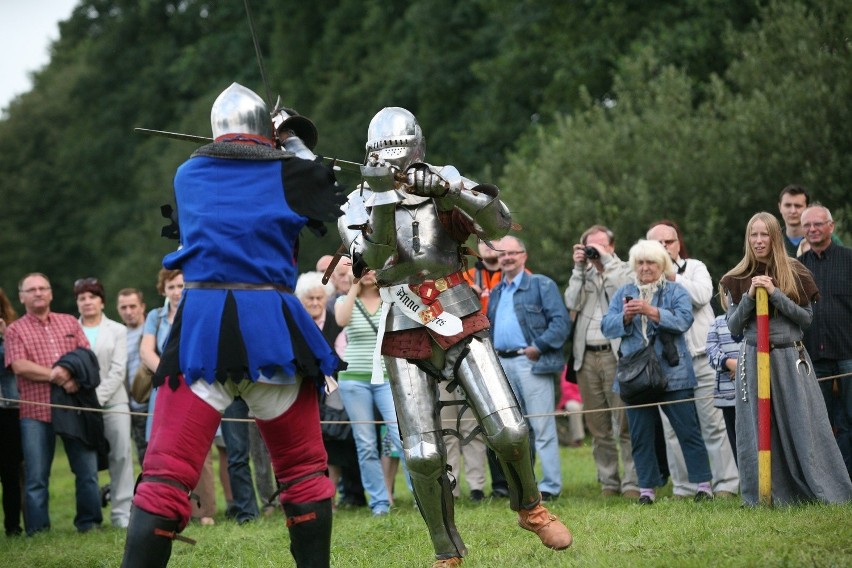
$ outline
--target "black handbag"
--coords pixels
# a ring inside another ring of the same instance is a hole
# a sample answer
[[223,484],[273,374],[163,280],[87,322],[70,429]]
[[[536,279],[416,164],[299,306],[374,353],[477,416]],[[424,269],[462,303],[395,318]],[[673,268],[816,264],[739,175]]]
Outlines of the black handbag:
[[627,405],[636,405],[660,402],[662,393],[666,392],[667,380],[663,373],[660,361],[654,348],[656,338],[652,337],[648,345],[628,355],[620,357],[617,363],[615,379],[619,386],[620,396]]
[[338,389],[329,395],[327,395],[320,405],[320,415],[322,434],[323,440],[346,440],[352,437],[352,429],[348,415],[343,407]]

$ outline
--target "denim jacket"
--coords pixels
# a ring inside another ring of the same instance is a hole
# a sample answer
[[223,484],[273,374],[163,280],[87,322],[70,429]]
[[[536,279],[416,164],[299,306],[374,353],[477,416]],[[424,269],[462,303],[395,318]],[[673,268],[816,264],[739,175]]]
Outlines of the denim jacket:
[[[676,335],[675,343],[679,359],[677,366],[670,366],[662,354],[663,342],[658,339],[655,343],[655,350],[660,360],[662,370],[668,381],[667,391],[673,391],[696,387],[697,382],[692,363],[692,358],[685,339],[685,334],[694,321],[690,296],[683,286],[675,282],[666,281],[661,290],[656,293],[651,303],[660,310],[660,323],[647,319],[647,335],[649,339],[664,330]],[[602,321],[602,331],[607,338],[622,338],[621,353],[626,355],[644,347],[645,343],[642,334],[640,317],[636,316],[625,329],[623,320],[624,295],[629,295],[635,298],[639,297],[638,288],[633,282],[620,287],[610,302],[609,308]]]
[[[542,354],[531,370],[538,374],[544,374],[561,372],[565,364],[565,358],[562,349],[570,334],[570,319],[555,282],[546,276],[526,273],[523,277],[518,289],[513,296],[515,313],[528,345],[534,345]],[[493,324],[502,293],[505,287],[505,282],[501,281],[490,293],[487,316]]]

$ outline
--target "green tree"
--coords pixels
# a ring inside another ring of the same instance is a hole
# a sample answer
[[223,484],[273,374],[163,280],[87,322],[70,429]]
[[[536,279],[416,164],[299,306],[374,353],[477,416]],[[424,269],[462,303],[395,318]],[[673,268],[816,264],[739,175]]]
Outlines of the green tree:
[[510,157],[501,183],[507,202],[514,205],[516,218],[525,228],[520,235],[530,244],[534,269],[549,273],[564,284],[571,272],[570,246],[592,223],[605,223],[616,231],[619,253],[624,257],[631,243],[643,236],[651,221],[664,217],[676,220],[684,230],[691,254],[705,261],[716,279],[741,256],[745,222],[756,210],[776,211],[777,194],[784,185],[796,180],[814,188],[814,193],[841,218],[849,216],[844,180],[850,176],[848,129],[838,128],[848,118],[850,87],[849,46],[839,30],[850,29],[849,10],[844,3],[829,1],[814,9],[791,3],[772,4],[761,13],[761,22],[742,32],[731,30],[725,36],[725,47],[737,56],[723,78],[713,75],[702,88],[701,102],[695,103],[698,86],[683,69],[663,64],[650,46],[621,58],[610,101],[598,102],[587,95],[581,111],[559,117],[554,126],[536,128]]
[[[758,3],[721,0],[577,2],[520,0],[516,2],[425,0],[394,4],[375,0],[324,0],[296,4],[254,0],[252,7],[272,93],[314,120],[321,134],[316,153],[357,161],[363,158],[367,123],[382,106],[406,106],[418,116],[427,135],[429,162],[454,164],[471,179],[501,182],[531,245],[532,259],[562,281],[570,268],[565,249],[592,220],[613,223],[624,248],[644,231],[644,223],[665,214],[686,227],[692,252],[720,269],[738,253],[741,224],[754,209],[774,210],[777,191],[788,182],[803,182],[842,219],[848,215],[843,184],[849,173],[848,99],[850,94],[848,53],[849,7],[837,0],[795,0],[757,12]],[[0,227],[0,283],[9,290],[24,272],[40,269],[54,278],[60,308],[74,310],[69,284],[84,274],[102,277],[110,292],[127,285],[142,286],[150,296],[161,256],[177,244],[159,238],[159,205],[171,201],[174,170],[194,150],[193,144],[133,134],[133,126],[209,135],[209,109],[217,94],[235,80],[265,95],[244,8],[240,0],[81,0],[53,46],[51,63],[35,76],[34,89],[13,101],[0,123]],[[307,233],[300,244],[303,268],[338,246],[333,232],[321,240]],[[341,175],[350,187],[358,177]]]

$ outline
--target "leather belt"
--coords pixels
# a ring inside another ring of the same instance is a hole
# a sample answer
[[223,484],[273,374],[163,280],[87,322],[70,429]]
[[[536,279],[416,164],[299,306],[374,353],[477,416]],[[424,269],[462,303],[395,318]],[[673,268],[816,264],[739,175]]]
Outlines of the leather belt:
[[497,350],[497,355],[502,358],[514,358],[525,354],[523,349],[519,349],[517,350],[507,351],[503,351]]
[[463,272],[459,271],[434,280],[427,280],[419,284],[413,284],[409,285],[410,289],[418,294],[424,304],[430,305],[436,301],[440,293],[448,289],[456,286],[465,281]]
[[[797,347],[798,348],[801,342],[797,342],[777,343],[769,343],[770,350],[774,349],[787,348]],[[747,338],[746,343],[751,346],[757,347],[757,342]]]
[[611,344],[605,344],[603,345],[586,345],[585,350],[587,351],[596,352],[611,351]]
[[244,290],[267,291],[274,290],[287,293],[292,293],[292,289],[286,286],[277,284],[238,283],[236,282],[214,282],[188,281],[184,283],[184,289],[204,289],[237,290]]

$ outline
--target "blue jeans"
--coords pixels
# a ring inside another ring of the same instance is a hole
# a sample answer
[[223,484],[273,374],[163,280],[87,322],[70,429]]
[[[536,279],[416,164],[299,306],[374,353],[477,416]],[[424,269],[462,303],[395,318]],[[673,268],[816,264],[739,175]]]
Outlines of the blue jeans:
[[542,477],[539,483],[539,491],[557,495],[561,492],[562,483],[560,458],[555,417],[553,414],[555,410],[554,375],[548,374],[537,374],[532,372],[534,362],[523,356],[509,358],[500,358],[500,362],[503,367],[512,388],[520,404],[523,415],[535,415],[527,418],[534,438],[535,450],[541,461]]
[[[55,451],[56,436],[52,424],[32,419],[21,419],[21,436],[25,467],[25,524],[27,536],[50,528],[49,507],[49,478]],[[96,451],[76,440],[64,439],[64,444],[69,463],[76,480],[76,512],[74,524],[78,531],[87,531],[101,524],[103,518],[101,510]]]
[[[710,482],[712,477],[707,450],[702,437],[695,404],[690,402],[638,408],[627,407],[627,412],[632,444],[632,451],[640,488],[653,488],[664,485],[664,480],[660,472],[655,450],[655,427],[659,410],[661,408],[669,420],[676,435],[684,457],[689,483]],[[661,402],[675,401],[693,398],[694,394],[693,389],[683,389],[664,393]]]
[[148,416],[146,417],[145,434],[145,438],[146,442],[150,442],[152,428],[153,424],[153,415],[156,403],[157,388],[153,388],[148,402]]
[[[836,439],[849,475],[852,479],[852,377],[843,377],[838,379],[839,395],[836,399],[832,392],[832,381],[821,381],[819,385],[825,401],[829,416],[830,422],[837,431]],[[817,377],[825,377],[852,373],[852,359],[838,360],[821,359],[814,361],[814,368]]]
[[[372,384],[368,381],[348,380],[340,380],[339,385],[342,402],[350,419],[354,422],[375,420],[374,407],[378,408],[383,420],[387,422],[388,432],[396,450],[404,461],[403,452],[391,390],[390,383]],[[374,514],[387,512],[390,505],[389,496],[386,488],[380,458],[379,447],[376,424],[351,424],[355,441],[361,475],[362,484],[368,496],[371,509]]]
[[[237,522],[241,523],[255,519],[259,516],[259,512],[249,464],[249,424],[245,422],[231,422],[224,419],[221,424],[221,428],[228,455],[228,471],[233,499],[233,503],[231,513]],[[228,419],[247,419],[249,415],[248,406],[242,398],[237,397],[224,411],[223,418]]]

